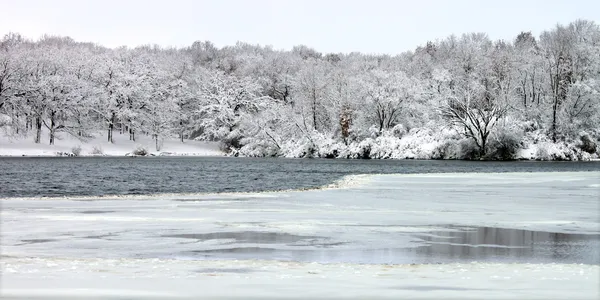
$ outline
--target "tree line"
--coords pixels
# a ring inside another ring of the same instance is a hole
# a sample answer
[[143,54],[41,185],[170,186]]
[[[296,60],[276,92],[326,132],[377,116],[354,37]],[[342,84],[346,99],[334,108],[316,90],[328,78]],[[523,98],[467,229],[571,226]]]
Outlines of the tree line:
[[459,156],[472,158],[511,155],[510,149],[522,146],[524,140],[535,142],[568,143],[584,139],[591,143],[600,137],[600,27],[592,21],[578,20],[566,25],[558,25],[536,37],[529,32],[520,32],[513,41],[492,40],[484,33],[470,33],[430,42],[411,51],[392,56],[355,53],[322,53],[301,44],[288,51],[244,43],[218,48],[210,42],[194,42],[190,47],[170,48],[148,45],[135,48],[107,48],[97,44],[78,42],[68,37],[44,36],[34,42],[16,33],[8,33],[0,42],[0,126],[5,134],[15,137],[32,137],[36,144],[43,142],[42,132],[48,132],[47,142],[54,145],[58,133],[65,133],[85,140],[100,133],[111,143],[115,133],[128,135],[133,142],[139,134],[152,135],[158,152],[163,139],[175,136],[183,142],[188,139],[220,141],[227,152],[249,156],[269,156],[372,157],[386,147],[402,147],[395,141],[410,136],[424,141],[426,136],[439,141],[434,157],[445,158],[451,146],[458,147]]

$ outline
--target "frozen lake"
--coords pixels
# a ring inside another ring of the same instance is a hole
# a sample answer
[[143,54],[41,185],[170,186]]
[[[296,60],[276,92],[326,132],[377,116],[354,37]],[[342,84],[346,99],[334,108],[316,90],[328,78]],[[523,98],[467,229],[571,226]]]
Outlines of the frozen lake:
[[[267,160],[259,160],[253,168],[267,174],[298,165],[299,172],[303,188],[335,184],[327,188],[295,191],[285,184],[289,179],[279,173],[278,192],[256,192],[237,185],[229,184],[236,192],[223,193],[219,190],[201,193],[168,191],[160,195],[120,195],[99,197],[87,194],[65,198],[7,197],[2,199],[1,222],[2,288],[5,296],[42,295],[69,296],[82,294],[111,297],[193,296],[245,298],[244,296],[288,298],[306,294],[307,284],[316,289],[313,297],[377,296],[381,298],[407,297],[504,298],[561,298],[568,297],[596,299],[600,292],[597,283],[600,279],[600,172],[598,163],[576,164],[448,162],[359,162],[355,165],[347,162],[290,160],[277,167]],[[390,174],[395,170],[416,170],[420,164],[429,165],[425,170],[437,174],[407,174],[349,175],[366,169]],[[152,164],[162,160],[125,160]],[[508,172],[512,164],[520,167],[519,172]],[[328,173],[321,164],[333,164]],[[439,175],[441,169],[456,172]]]

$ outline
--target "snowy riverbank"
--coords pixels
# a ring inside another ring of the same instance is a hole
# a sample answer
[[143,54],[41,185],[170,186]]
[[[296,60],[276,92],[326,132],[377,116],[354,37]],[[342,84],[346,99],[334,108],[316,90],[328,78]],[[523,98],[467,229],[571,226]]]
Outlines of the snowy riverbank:
[[[107,142],[105,136],[101,134],[83,141],[66,134],[59,135],[54,146],[43,143],[37,144],[33,142],[33,137],[14,137],[0,136],[0,156],[26,156],[30,157],[51,156],[129,156],[139,149],[146,149],[147,155],[156,156],[223,156],[227,155],[245,157],[271,157],[301,158],[312,157],[319,158],[380,159],[464,159],[465,141],[458,139],[449,132],[436,133],[429,130],[415,130],[399,138],[394,136],[382,136],[357,143],[346,144],[325,138],[314,139],[313,141],[303,140],[295,141],[291,140],[284,144],[276,151],[262,144],[249,144],[228,154],[220,150],[220,142],[208,142],[187,140],[183,143],[174,137],[160,141],[161,151],[156,151],[155,140],[148,136],[138,136],[135,142],[129,140],[129,135],[114,133],[114,143]],[[525,137],[514,153],[513,159],[520,160],[564,161],[591,161],[599,159],[598,153],[589,153],[582,150],[578,142],[561,142],[555,143],[539,137]],[[77,150],[79,155],[73,155]]]
[[[416,128],[406,132],[396,133],[390,132],[357,141],[350,141],[346,143],[318,134],[310,138],[292,139],[280,144],[275,148],[270,141],[252,139],[240,149],[233,152],[240,156],[261,157],[275,156],[279,157],[298,158],[313,157],[317,158],[386,159],[478,159],[477,148],[471,140],[458,135],[456,131],[444,127],[437,130],[426,128]],[[506,134],[503,138],[490,141],[487,153],[484,158],[488,160],[530,160],[553,161],[584,161],[595,160],[599,158],[600,148],[597,139],[584,135],[578,140],[561,141],[553,142],[542,132],[536,131],[521,136]]]
[[160,142],[161,150],[156,152],[155,140],[148,136],[143,135],[137,136],[135,142],[129,140],[129,135],[115,133],[113,138],[115,143],[109,143],[104,135],[99,135],[85,140],[81,140],[66,134],[59,135],[54,145],[48,145],[46,140],[39,144],[34,143],[33,137],[8,137],[0,135],[0,156],[73,156],[74,152],[78,152],[76,156],[125,156],[132,155],[137,149],[145,149],[149,155],[190,156],[223,156],[224,154],[219,148],[219,143],[187,140],[183,143],[175,138],[166,139]]

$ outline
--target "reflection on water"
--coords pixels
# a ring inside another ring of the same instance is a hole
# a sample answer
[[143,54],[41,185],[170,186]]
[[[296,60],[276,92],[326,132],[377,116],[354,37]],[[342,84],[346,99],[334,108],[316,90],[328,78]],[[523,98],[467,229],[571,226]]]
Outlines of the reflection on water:
[[405,246],[376,249],[366,249],[352,248],[352,243],[337,242],[333,239],[329,240],[328,247],[298,247],[299,243],[316,240],[324,241],[321,237],[299,236],[280,233],[250,232],[238,232],[214,233],[199,235],[178,235],[182,238],[211,239],[234,239],[240,243],[269,244],[269,247],[251,246],[232,246],[237,243],[222,244],[221,248],[200,249],[186,252],[182,255],[202,259],[268,259],[313,262],[391,263],[397,264],[418,263],[440,263],[477,261],[482,262],[559,263],[571,263],[600,264],[600,235],[569,234],[484,227],[477,228],[457,227],[448,227],[447,230],[436,230],[417,234],[411,233],[399,233],[399,235],[409,235],[420,239],[410,247]]
[[600,264],[600,235],[594,235],[557,233],[485,227],[465,228],[454,231],[437,231],[418,236],[423,240],[425,245],[412,250],[420,256],[431,257],[440,257],[453,260],[494,260],[529,261],[533,262],[542,261],[550,261],[572,263]]
[[162,237],[193,239],[200,241],[215,240],[235,240],[236,243],[246,243],[269,244],[275,243],[282,244],[294,243],[309,240],[321,239],[321,237],[315,236],[309,236],[295,235],[286,233],[272,232],[243,231],[241,232],[220,232],[196,234],[179,234],[163,235]]
[[35,244],[40,243],[46,243],[56,241],[55,239],[23,239],[19,245]]
[[258,270],[251,268],[204,268],[202,269],[196,270],[197,273],[238,273],[242,274],[245,273],[249,273],[260,272],[260,270]]
[[116,211],[104,210],[85,210],[87,211],[82,211],[79,213],[86,214],[102,214],[109,213],[113,213]]

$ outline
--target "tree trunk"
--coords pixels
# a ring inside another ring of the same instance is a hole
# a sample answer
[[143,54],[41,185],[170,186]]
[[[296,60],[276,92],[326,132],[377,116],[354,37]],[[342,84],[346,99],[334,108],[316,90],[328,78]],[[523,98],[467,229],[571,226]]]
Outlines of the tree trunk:
[[49,138],[49,143],[50,145],[54,145],[55,135],[55,126],[56,126],[55,122],[55,118],[56,112],[54,111],[53,110],[50,114],[50,119]]
[[481,147],[479,153],[480,151],[480,158],[484,158],[486,154],[487,138],[487,137],[482,136]]
[[180,124],[180,140],[182,144],[184,141],[184,134],[183,125],[183,121],[180,121],[179,126]]
[[156,151],[160,151],[159,140],[158,135],[155,135],[155,145]]
[[318,131],[317,124],[317,101],[316,92],[313,88],[312,95],[312,110],[313,124],[315,131]]
[[553,110],[552,127],[552,139],[555,144],[557,140],[556,116],[558,104],[558,99],[555,99],[553,106]]
[[115,113],[112,113],[111,117],[109,121],[108,132],[108,141],[109,143],[113,143],[113,131],[114,127],[115,119],[116,118]]
[[352,122],[351,117],[350,109],[346,107],[343,107],[340,116],[340,123],[342,139],[347,146],[348,141],[349,133],[350,126]]
[[109,123],[107,137],[109,143],[113,143],[113,135],[112,137],[113,127],[114,125],[111,123]]
[[41,116],[37,116],[39,117],[36,117],[35,124],[36,133],[35,137],[34,142],[38,144],[41,142],[41,138],[42,122]]

